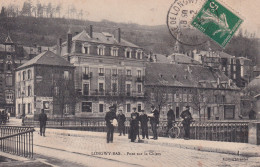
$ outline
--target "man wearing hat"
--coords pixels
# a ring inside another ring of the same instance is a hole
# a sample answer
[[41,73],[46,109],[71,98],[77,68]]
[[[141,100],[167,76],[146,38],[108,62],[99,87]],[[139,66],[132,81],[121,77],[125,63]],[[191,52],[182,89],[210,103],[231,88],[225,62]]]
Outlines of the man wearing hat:
[[180,116],[183,120],[182,122],[184,129],[185,133],[184,135],[184,139],[186,139],[186,140],[190,138],[190,124],[192,120],[193,119],[189,110],[189,106],[186,106],[186,109],[182,112]]
[[146,115],[144,110],[141,110],[141,115],[140,113],[139,119],[141,124],[142,134],[142,138],[143,140],[146,136],[147,139],[149,139],[148,134],[148,118],[147,113]]
[[173,124],[173,121],[175,121],[175,115],[171,105],[169,105],[168,104],[169,110],[167,113],[167,129],[166,133],[168,136],[169,129],[172,128]]
[[114,106],[110,106],[109,109],[110,110],[106,113],[105,118],[107,129],[107,143],[111,142],[112,144],[113,140],[114,126],[113,123],[112,125],[114,119],[116,119],[116,113],[114,111]]
[[119,114],[117,115],[118,127],[119,132],[119,136],[123,135],[122,134],[122,132],[125,137],[125,124],[126,118],[124,114],[122,113],[122,109],[117,110],[119,111]]
[[[135,120],[133,125],[135,126],[131,126],[132,128],[130,130],[130,134],[129,138],[133,139],[137,139],[136,138],[137,135],[139,140],[140,139],[139,134],[139,114],[136,110],[136,107],[133,107],[133,112],[131,114],[131,120]],[[137,122],[137,123],[135,122],[136,120]]]
[[155,106],[152,105],[151,108],[151,113],[149,117],[150,117],[150,122],[153,133],[153,137],[152,139],[156,140],[158,139],[157,130],[157,126],[159,123],[159,114],[158,110],[156,110]]

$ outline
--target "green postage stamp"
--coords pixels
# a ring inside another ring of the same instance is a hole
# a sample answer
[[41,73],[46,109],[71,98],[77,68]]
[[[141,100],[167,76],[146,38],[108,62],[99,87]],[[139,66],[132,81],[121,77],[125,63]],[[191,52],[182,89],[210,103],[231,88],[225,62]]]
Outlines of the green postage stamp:
[[229,10],[217,1],[215,0],[207,0],[200,11],[198,13],[193,19],[191,24],[195,27],[202,32],[207,35],[216,42],[222,47],[224,48],[226,45],[228,43],[243,21],[243,20]]

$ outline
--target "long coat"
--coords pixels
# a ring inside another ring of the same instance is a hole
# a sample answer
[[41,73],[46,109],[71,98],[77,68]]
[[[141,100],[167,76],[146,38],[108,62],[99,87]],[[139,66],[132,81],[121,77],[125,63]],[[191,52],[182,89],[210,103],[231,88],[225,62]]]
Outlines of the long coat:
[[39,119],[40,125],[46,125],[47,117],[48,116],[44,113],[40,113],[39,115]]
[[126,120],[126,118],[124,114],[118,114],[117,117],[118,124],[118,128],[119,130],[123,130],[125,126],[124,125],[124,124]]

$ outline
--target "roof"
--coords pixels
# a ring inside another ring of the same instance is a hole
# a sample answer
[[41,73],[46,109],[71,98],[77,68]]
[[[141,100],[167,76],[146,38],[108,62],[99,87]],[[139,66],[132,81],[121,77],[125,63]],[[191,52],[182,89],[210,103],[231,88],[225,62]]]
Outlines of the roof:
[[24,64],[22,66],[18,67],[18,70],[22,68],[34,65],[43,65],[60,66],[73,66],[70,63],[60,56],[59,56],[54,53],[50,51],[46,51],[44,52],[43,52],[35,57]]
[[184,54],[178,53],[174,53],[172,54],[168,56],[167,55],[168,63],[170,60],[170,62],[172,61],[173,62],[187,64],[200,64],[199,62],[188,56]]
[[[121,38],[121,40],[119,43],[118,40],[113,36],[115,35],[105,32],[100,33],[98,32],[93,32],[93,36],[91,39],[88,33],[84,30],[83,31],[76,35],[72,38],[72,41],[76,41],[91,42],[103,44],[112,44],[124,46],[133,47],[140,47],[136,45]],[[68,42],[62,42],[63,45],[67,43]]]
[[6,44],[13,44],[13,42],[10,37],[9,34],[8,35],[5,41]]
[[258,95],[256,94],[260,94],[260,75],[258,76],[250,82],[244,90],[247,92],[247,91],[251,92],[253,96]]
[[224,52],[218,52],[220,57],[223,58],[235,58],[235,56],[230,55]]
[[[145,85],[156,86],[162,86],[163,83],[167,86],[186,87],[193,87],[214,88],[218,88],[217,83],[219,78],[219,83],[225,83],[226,83],[227,87],[225,87],[225,88],[232,89],[238,89],[236,85],[229,80],[229,78],[225,76],[222,72],[218,70],[214,70],[214,71],[210,68],[201,66],[201,65],[178,64],[174,64],[154,63],[147,63],[146,67],[145,84]],[[224,87],[220,84],[220,88],[224,88]],[[229,87],[228,82],[231,82],[230,86]]]

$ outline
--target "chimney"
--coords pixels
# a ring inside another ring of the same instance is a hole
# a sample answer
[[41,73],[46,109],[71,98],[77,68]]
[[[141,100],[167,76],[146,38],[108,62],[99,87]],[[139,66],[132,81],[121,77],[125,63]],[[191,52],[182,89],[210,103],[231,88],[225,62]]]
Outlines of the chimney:
[[57,55],[61,56],[62,44],[62,38],[59,38],[57,42],[57,48],[56,53]]
[[217,80],[217,84],[219,87],[220,83],[220,78],[218,76]]
[[67,34],[67,53],[71,53],[72,43],[72,34],[70,30],[70,28]]
[[121,41],[121,30],[122,29],[118,28],[118,39],[117,39],[120,44]]
[[90,27],[89,31],[89,34],[90,38],[93,38],[93,25],[90,25],[89,29]]

